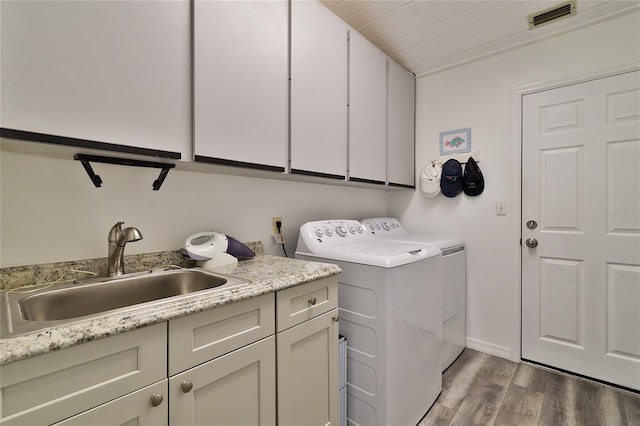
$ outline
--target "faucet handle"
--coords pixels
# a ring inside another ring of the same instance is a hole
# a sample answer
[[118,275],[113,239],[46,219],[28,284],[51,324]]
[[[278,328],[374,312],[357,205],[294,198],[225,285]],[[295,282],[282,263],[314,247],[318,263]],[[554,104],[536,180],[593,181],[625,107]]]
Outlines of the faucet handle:
[[117,223],[113,225],[109,232],[108,237],[108,241],[111,242],[116,242],[118,238],[118,236],[122,234],[122,232],[121,225],[125,223],[124,221],[118,221]]

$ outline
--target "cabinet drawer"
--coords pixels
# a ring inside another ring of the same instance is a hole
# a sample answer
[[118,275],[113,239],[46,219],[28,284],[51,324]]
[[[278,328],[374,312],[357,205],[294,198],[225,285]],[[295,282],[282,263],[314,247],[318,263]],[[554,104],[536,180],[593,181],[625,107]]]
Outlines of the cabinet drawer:
[[186,316],[169,322],[169,375],[173,375],[271,335],[275,333],[274,295],[270,293],[257,297],[219,307],[193,315]]
[[[168,379],[162,381],[129,394],[55,424],[54,426],[84,426],[91,425],[95,426],[120,425],[155,426],[168,426]],[[150,397],[154,394],[162,395],[162,400],[158,406],[152,406]]]
[[125,333],[0,366],[1,386],[1,423],[6,426],[17,424],[31,425],[50,424],[76,414],[83,409],[89,409],[158,381],[166,378],[166,322]]
[[306,284],[293,287],[277,292],[276,296],[277,302],[277,328],[278,332],[288,328],[338,307],[338,288],[337,277],[329,277]]

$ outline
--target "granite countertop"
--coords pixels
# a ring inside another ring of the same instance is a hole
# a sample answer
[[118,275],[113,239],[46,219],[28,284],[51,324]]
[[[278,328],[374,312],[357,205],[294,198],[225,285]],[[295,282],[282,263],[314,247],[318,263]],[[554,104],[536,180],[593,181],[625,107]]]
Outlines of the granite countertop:
[[60,326],[56,326],[28,334],[0,340],[0,365],[132,330],[242,300],[338,274],[342,271],[335,265],[267,255],[259,255],[252,259],[240,261],[236,264],[217,267],[212,272],[239,278],[248,282],[227,288],[222,287],[211,292],[186,296],[151,306],[122,310]]

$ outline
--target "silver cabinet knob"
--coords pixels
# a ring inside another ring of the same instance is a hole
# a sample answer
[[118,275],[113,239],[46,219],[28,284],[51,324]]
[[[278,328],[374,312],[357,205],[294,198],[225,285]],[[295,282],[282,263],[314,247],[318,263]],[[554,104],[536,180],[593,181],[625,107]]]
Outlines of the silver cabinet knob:
[[152,407],[156,407],[160,405],[163,401],[163,395],[158,393],[153,393],[150,398],[150,402]]
[[336,315],[332,316],[333,321],[335,322],[339,322],[339,315]]
[[183,393],[187,393],[191,391],[193,387],[193,383],[189,381],[183,381],[181,384],[181,389]]
[[308,299],[308,303],[313,306],[314,305],[315,305],[317,301],[315,297],[312,297]]
[[538,241],[534,238],[528,238],[525,242],[528,248],[534,248],[538,246]]

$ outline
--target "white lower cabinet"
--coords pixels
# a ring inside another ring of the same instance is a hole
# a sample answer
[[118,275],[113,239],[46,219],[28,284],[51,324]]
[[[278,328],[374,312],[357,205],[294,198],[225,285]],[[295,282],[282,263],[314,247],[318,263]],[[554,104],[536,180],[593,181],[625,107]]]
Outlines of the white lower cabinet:
[[169,379],[170,425],[276,425],[275,390],[276,386],[275,367],[275,337],[271,336],[240,349],[174,376]]
[[339,425],[339,408],[338,343],[338,309],[331,311],[277,334],[278,376],[278,425]]
[[169,321],[169,424],[174,425],[276,425],[275,318],[274,294],[271,293]]
[[278,421],[279,425],[338,425],[340,409],[339,404],[338,329],[338,286],[336,277],[331,277],[283,290],[276,294],[277,320]]
[[[166,323],[162,323],[64,349],[0,366],[0,422],[3,426],[16,425],[50,425],[160,381],[166,380],[167,361],[165,356],[167,340]],[[135,409],[127,402],[131,418],[144,417],[150,407],[148,398],[143,398],[143,402]],[[102,420],[103,424],[119,424],[117,419],[107,417]]]
[[0,422],[3,426],[18,425],[191,425],[338,425],[338,365],[337,277],[330,277],[252,298],[162,323],[0,366]]

